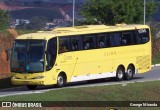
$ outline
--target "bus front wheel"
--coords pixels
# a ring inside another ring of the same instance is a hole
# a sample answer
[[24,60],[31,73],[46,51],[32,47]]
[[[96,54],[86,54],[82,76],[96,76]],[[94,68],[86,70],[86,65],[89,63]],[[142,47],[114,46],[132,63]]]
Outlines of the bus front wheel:
[[124,73],[125,73],[123,68],[121,67],[123,66],[119,66],[117,69],[116,74],[116,80],[118,81],[122,81],[124,78]]
[[35,90],[37,86],[38,85],[27,85],[27,88],[31,90]]
[[59,74],[57,80],[57,85],[55,86],[59,87],[63,87],[65,85],[66,81],[66,79],[64,75],[63,74]]

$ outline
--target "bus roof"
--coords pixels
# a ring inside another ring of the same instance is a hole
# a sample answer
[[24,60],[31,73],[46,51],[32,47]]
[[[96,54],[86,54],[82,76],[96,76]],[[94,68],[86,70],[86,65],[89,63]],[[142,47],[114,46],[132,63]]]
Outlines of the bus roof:
[[117,24],[114,26],[98,25],[88,25],[80,26],[70,27],[56,28],[51,31],[38,31],[37,33],[33,33],[21,35],[16,38],[19,39],[45,39],[47,40],[57,36],[66,36],[75,35],[90,34],[99,33],[110,32],[119,31],[132,30],[146,28],[150,28],[146,25],[134,24],[134,25],[118,24]]

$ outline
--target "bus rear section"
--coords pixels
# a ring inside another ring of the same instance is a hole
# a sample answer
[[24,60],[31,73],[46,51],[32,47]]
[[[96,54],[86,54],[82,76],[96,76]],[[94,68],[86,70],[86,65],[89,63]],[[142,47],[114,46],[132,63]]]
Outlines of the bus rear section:
[[58,63],[56,64],[60,66],[61,71],[67,75],[67,80],[69,80],[69,82],[73,82],[80,81],[97,79],[115,77],[119,81],[124,79],[129,80],[131,80],[135,74],[147,72],[152,69],[151,68],[151,40],[150,31],[148,26],[141,26],[141,28],[135,28],[123,30],[118,29],[113,31],[109,30],[108,32],[100,33],[92,33],[70,36],[65,36],[67,37],[61,36],[59,38],[59,42],[61,42],[59,45],[60,47],[65,45],[66,51],[60,52],[62,51],[59,51],[57,59]]

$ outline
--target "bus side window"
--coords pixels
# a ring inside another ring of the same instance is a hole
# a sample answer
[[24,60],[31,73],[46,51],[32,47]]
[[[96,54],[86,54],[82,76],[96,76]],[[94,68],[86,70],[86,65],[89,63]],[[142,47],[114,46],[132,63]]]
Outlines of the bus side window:
[[140,35],[142,39],[142,43],[147,43],[149,40],[149,30],[147,29],[143,29],[143,33],[140,34]]
[[70,51],[70,38],[68,37],[60,37],[59,40],[59,53],[62,53]]
[[95,41],[95,37],[92,35],[87,35],[89,36],[84,36],[84,48],[85,50],[90,49],[94,49],[95,47],[95,43],[96,45]]
[[133,36],[134,38],[133,32],[129,31],[127,32],[122,32],[121,40],[121,44],[122,46],[125,45],[123,46],[128,45],[135,44],[134,40]]
[[82,46],[83,48],[82,43],[82,37],[78,36],[74,36],[76,37],[71,37],[71,50],[74,51],[82,50]]
[[111,46],[110,41],[110,36],[108,36],[108,33],[105,38],[106,43],[106,47],[110,47]]
[[99,34],[101,35],[97,35],[97,42],[96,45],[97,43],[97,48],[104,48],[105,46],[105,35],[103,34]]
[[110,42],[111,46],[114,46],[112,47],[116,46],[120,46],[121,38],[120,33],[112,33],[108,35],[110,36]]
[[140,30],[136,30],[135,33],[136,39],[136,43],[139,44],[147,43],[149,40],[149,30],[147,29],[138,29]]
[[142,40],[138,32],[136,30],[135,32],[136,44],[141,44]]
[[57,54],[57,38],[52,38],[54,39],[50,39],[48,42],[47,51],[48,52],[47,55],[47,64],[46,67],[47,65],[46,69],[49,70],[52,68],[55,62]]

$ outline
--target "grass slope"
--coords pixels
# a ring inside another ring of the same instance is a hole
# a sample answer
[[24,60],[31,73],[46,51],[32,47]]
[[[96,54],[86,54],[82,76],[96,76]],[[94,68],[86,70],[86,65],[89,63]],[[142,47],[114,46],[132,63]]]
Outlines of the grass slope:
[[[72,88],[65,88],[57,90],[53,90],[48,92],[37,94],[19,95],[14,96],[2,97],[1,96],[0,101],[160,101],[160,81],[151,81],[149,82],[145,82],[131,83],[124,86],[120,84],[118,85],[102,86],[92,87]],[[96,108],[92,107],[93,108],[78,108],[74,107],[64,108],[60,107],[58,110],[102,110],[108,110],[108,108],[104,107],[100,107]],[[131,108],[121,108],[121,107],[117,109],[120,110],[159,110],[159,108],[154,108],[148,107],[150,108],[143,107],[145,108],[135,108],[137,107]]]
[[152,81],[150,82],[131,83],[125,86],[119,85],[101,86],[95,87],[91,87],[73,88],[67,88],[56,90],[51,91],[39,94],[20,95],[17,97],[18,96],[14,96],[4,97],[0,98],[0,101],[6,100],[7,101],[49,101],[143,101],[160,101],[160,81]]

